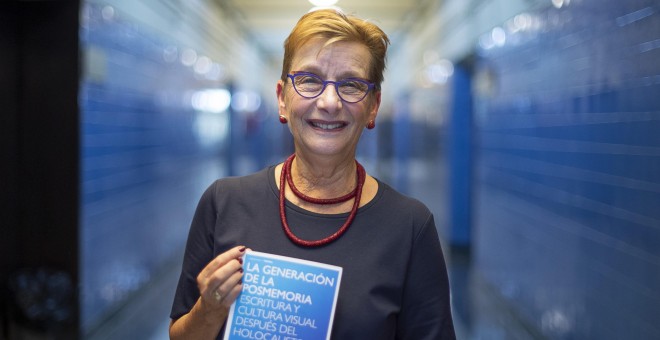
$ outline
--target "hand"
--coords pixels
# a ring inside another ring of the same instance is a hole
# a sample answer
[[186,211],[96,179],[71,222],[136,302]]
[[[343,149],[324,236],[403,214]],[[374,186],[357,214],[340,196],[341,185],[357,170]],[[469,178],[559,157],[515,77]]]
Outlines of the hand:
[[222,312],[226,313],[228,309],[235,300],[241,291],[242,287],[242,283],[243,271],[241,258],[248,248],[239,245],[219,255],[210,262],[200,273],[197,277],[197,282],[200,293],[200,298],[203,308],[209,312]]

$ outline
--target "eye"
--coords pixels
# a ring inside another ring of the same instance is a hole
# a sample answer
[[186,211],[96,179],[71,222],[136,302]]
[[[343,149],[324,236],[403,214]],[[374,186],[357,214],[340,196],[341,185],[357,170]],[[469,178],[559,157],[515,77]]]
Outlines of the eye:
[[298,74],[296,75],[295,76],[295,80],[296,84],[303,85],[315,85],[322,84],[322,80],[316,76],[312,75],[304,74]]
[[341,82],[340,88],[342,92],[349,93],[363,92],[367,91],[368,87],[368,85],[361,81],[357,80],[345,80]]

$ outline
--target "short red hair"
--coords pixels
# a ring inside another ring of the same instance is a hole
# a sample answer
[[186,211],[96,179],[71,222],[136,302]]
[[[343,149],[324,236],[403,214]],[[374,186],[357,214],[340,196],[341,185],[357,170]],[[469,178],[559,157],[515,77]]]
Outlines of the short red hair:
[[284,57],[281,77],[282,81],[286,82],[294,55],[305,43],[315,38],[321,38],[326,39],[325,47],[337,41],[346,41],[362,43],[367,47],[371,54],[371,62],[369,66],[369,81],[374,82],[379,90],[385,68],[387,48],[390,42],[386,34],[376,25],[368,21],[344,14],[340,11],[332,9],[324,9],[310,12],[301,17],[284,43]]

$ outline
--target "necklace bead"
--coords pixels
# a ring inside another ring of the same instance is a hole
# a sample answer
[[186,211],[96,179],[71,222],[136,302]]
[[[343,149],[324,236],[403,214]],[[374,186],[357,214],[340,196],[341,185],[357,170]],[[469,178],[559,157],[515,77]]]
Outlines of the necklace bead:
[[[280,192],[279,199],[280,217],[283,229],[288,238],[297,245],[308,247],[319,247],[330,243],[334,241],[344,234],[352,223],[356,215],[359,205],[362,193],[363,186],[366,179],[366,173],[361,164],[356,161],[356,167],[357,181],[356,188],[350,193],[340,197],[327,199],[314,198],[306,195],[301,192],[294,186],[291,174],[291,168],[295,153],[284,162],[280,177]],[[285,207],[285,184],[288,183],[293,193],[299,198],[307,202],[324,205],[340,203],[355,198],[351,211],[345,223],[333,234],[323,239],[311,241],[298,238],[291,230],[287,221]]]

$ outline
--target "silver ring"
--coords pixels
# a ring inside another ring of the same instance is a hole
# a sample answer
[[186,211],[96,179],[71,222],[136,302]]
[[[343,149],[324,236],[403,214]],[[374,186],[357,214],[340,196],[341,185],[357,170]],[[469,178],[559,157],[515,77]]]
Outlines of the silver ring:
[[213,296],[217,302],[220,302],[221,301],[223,297],[222,296],[219,292],[218,290],[215,290],[213,294]]

